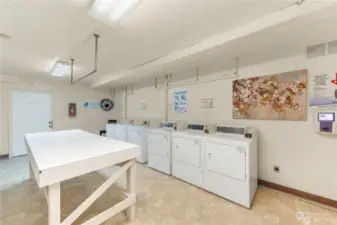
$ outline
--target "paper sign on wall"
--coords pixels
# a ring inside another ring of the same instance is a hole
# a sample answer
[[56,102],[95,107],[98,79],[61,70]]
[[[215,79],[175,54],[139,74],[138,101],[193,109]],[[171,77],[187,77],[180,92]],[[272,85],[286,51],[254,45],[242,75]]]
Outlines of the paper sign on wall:
[[146,110],[147,106],[146,103],[142,102],[140,104],[140,110]]
[[173,92],[174,96],[174,111],[177,113],[186,113],[187,111],[187,105],[188,99],[187,92],[188,94],[187,90],[177,90]]
[[212,98],[203,98],[205,99],[200,99],[200,108],[214,108],[214,99]]
[[332,76],[328,74],[319,74],[314,76],[312,82],[312,92],[310,98],[310,106],[328,105],[337,104],[337,73]]

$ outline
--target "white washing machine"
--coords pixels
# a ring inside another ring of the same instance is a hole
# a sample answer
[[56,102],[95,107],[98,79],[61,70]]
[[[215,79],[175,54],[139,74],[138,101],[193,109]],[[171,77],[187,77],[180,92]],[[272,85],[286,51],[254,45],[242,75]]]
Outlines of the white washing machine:
[[126,119],[122,119],[124,120],[117,120],[119,121],[115,124],[107,124],[106,127],[106,136],[113,139],[122,141],[126,142],[127,140],[127,127],[129,123],[130,122]]
[[199,187],[202,187],[202,142],[210,136],[209,133],[213,133],[215,130],[215,125],[195,124],[188,124],[188,129],[185,131],[179,131],[172,133],[172,175],[180,179]]
[[211,135],[203,143],[203,172],[202,187],[206,190],[250,209],[258,184],[258,163],[257,140],[257,135],[254,129],[250,127],[236,126],[218,125],[216,134]]
[[172,153],[171,145],[172,133],[176,130],[183,130],[187,128],[187,124],[180,122],[181,123],[173,122],[165,122],[162,128],[153,129],[149,129],[148,134],[148,166],[161,172],[171,175]]
[[137,162],[142,163],[146,163],[148,160],[148,129],[151,128],[156,128],[160,127],[160,122],[158,121],[146,121],[136,120],[127,126],[127,142],[133,143],[134,144],[140,146],[141,152],[140,156],[137,157]]

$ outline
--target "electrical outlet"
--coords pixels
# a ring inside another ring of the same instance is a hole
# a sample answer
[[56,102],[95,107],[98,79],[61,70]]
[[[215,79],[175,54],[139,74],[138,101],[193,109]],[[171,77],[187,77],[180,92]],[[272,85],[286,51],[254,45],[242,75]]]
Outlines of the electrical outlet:
[[279,173],[280,173],[280,167],[275,165],[273,168],[274,172]]

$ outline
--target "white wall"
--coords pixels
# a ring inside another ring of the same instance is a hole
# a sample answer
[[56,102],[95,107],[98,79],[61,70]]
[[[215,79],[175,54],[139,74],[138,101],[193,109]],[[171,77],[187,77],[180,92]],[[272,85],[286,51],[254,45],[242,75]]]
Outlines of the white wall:
[[[98,131],[104,129],[108,119],[120,117],[120,111],[114,109],[113,111],[107,112],[100,109],[85,109],[82,104],[87,101],[99,101],[104,98],[112,98],[110,93],[106,93],[92,90],[82,86],[76,85],[72,86],[67,82],[52,81],[45,79],[31,77],[27,78],[1,75],[0,78],[0,122],[0,155],[9,154],[11,134],[11,93],[13,90],[50,93],[52,95],[53,107],[52,111],[55,130],[72,129],[81,129],[98,134]],[[77,114],[76,118],[68,118],[68,103],[71,102],[77,103]]]
[[[163,80],[159,80],[160,84],[156,89],[153,82],[149,82],[147,81],[143,83],[135,84],[133,87],[133,91],[131,86],[128,87],[127,108],[127,118],[132,119],[149,119],[164,120],[165,116],[165,101],[164,103],[165,94],[163,86]],[[144,103],[146,106],[145,110],[141,108],[141,103]],[[124,99],[124,96],[121,98]]]
[[[184,115],[177,114],[172,111],[167,112],[170,120],[207,121],[205,122],[240,124],[253,125],[259,132],[259,178],[265,180],[329,198],[337,200],[337,178],[336,174],[337,168],[337,138],[330,138],[321,136],[314,131],[312,110],[308,109],[308,120],[303,122],[297,121],[232,120],[232,79],[211,82],[179,87],[179,89],[188,89],[188,112]],[[303,56],[299,56],[239,69],[240,78],[258,76],[301,69],[308,69],[309,74],[308,81],[310,86],[312,76],[318,73],[326,73],[333,74],[337,72],[337,56],[322,57],[309,60]],[[129,117],[133,116],[139,118],[144,117],[163,118],[163,110],[159,105],[160,102],[164,101],[164,95],[159,94],[153,87],[147,87],[138,92],[134,92],[132,99],[129,104],[145,101],[151,104],[144,112],[139,112],[136,106],[134,107],[129,106],[128,111]],[[199,109],[199,98],[214,98],[215,105],[215,109]],[[273,172],[273,165],[280,165],[280,174]],[[172,89],[169,90],[169,104],[172,104]],[[159,107],[152,107],[153,103],[154,105]],[[310,94],[310,88],[308,94]]]

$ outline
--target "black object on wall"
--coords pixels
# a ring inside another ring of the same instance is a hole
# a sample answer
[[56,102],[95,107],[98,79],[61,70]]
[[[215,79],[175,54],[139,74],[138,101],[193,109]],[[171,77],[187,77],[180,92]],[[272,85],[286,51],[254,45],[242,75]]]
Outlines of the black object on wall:
[[101,130],[99,131],[100,135],[101,136],[106,136],[106,130]]
[[102,100],[101,100],[100,104],[101,108],[105,111],[109,111],[114,108],[114,102],[109,99],[104,99]]

